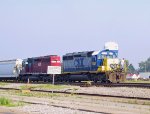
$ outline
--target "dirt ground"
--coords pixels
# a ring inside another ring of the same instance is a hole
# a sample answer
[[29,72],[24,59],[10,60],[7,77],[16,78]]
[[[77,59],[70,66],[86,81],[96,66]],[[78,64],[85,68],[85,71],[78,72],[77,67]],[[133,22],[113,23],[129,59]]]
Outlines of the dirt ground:
[[[3,97],[9,98],[15,101],[21,101],[30,103],[23,106],[13,107],[1,107],[0,105],[0,114],[86,114],[116,114],[150,114],[150,101],[146,101],[127,99],[115,98],[101,97],[81,96],[74,94],[69,95],[61,94],[41,93],[32,92],[30,93],[24,94],[17,91],[12,91],[0,90],[0,97],[5,96]],[[112,88],[114,87],[87,87],[89,88],[83,87],[73,86],[69,86],[69,87],[61,89],[60,91],[78,92],[91,93],[101,94],[108,95],[115,95],[124,96],[139,97],[150,98],[150,89],[142,88],[136,88],[118,87]],[[11,84],[5,84],[1,86],[4,87],[9,87],[18,88],[21,86],[27,85],[25,84],[18,84],[15,83]],[[31,84],[27,86],[39,86],[39,84]],[[50,90],[52,89],[46,88],[43,89]],[[35,103],[36,104],[31,104],[31,103]],[[40,88],[36,88],[34,89],[38,89]]]
[[[84,113],[93,114],[98,114],[96,113],[103,114],[149,114],[150,112],[150,106],[149,101],[147,105],[145,101],[130,100],[126,99],[114,98],[94,97],[90,97],[84,96],[86,97],[75,95],[66,96],[64,95],[60,95],[48,96],[40,96],[36,97],[30,96],[25,96],[13,94],[7,91],[0,91],[0,96],[4,96],[13,100],[18,101],[22,101],[27,102],[36,103],[38,104],[28,104],[24,106],[15,107],[11,108],[6,108],[10,110],[11,114],[16,113],[14,114],[18,114],[18,112],[24,112],[20,114],[25,114],[23,113],[31,114],[52,114],[50,113],[57,114],[86,114]],[[92,111],[91,113],[86,111],[82,111],[84,110],[82,109]],[[17,111],[17,113],[13,112],[11,112],[11,110],[13,110]],[[7,113],[1,113],[4,114],[10,114]],[[9,110],[6,111],[10,112],[9,111]]]
[[30,113],[26,113],[12,108],[8,107],[0,106],[0,114],[28,114]]
[[[139,88],[123,87],[87,87],[71,86],[67,86],[64,88],[60,88],[59,91],[75,92],[84,93],[98,94],[109,95],[121,96],[136,97],[150,98],[150,89],[148,88]],[[5,85],[0,85],[0,87],[16,88],[20,88],[22,86],[26,86],[27,84],[19,83],[8,83]],[[35,87],[34,89],[50,90],[53,90],[54,89],[51,88],[38,88],[39,85],[43,85],[41,84],[28,84],[28,86],[31,87],[29,86],[33,87],[31,86]],[[42,84],[45,85],[49,85],[47,84]],[[59,90],[55,89],[54,90]]]

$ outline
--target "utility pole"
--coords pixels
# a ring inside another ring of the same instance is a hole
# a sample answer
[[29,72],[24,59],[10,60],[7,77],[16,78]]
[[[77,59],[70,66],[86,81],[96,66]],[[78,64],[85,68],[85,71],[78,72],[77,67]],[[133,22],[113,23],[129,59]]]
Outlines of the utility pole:
[[146,71],[146,61],[145,63],[145,73]]

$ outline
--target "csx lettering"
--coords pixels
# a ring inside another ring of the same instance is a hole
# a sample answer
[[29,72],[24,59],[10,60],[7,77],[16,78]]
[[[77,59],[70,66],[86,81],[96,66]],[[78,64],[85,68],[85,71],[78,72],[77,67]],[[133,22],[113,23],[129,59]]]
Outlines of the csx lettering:
[[84,58],[76,58],[74,61],[75,68],[76,67],[83,67],[84,66],[83,63]]

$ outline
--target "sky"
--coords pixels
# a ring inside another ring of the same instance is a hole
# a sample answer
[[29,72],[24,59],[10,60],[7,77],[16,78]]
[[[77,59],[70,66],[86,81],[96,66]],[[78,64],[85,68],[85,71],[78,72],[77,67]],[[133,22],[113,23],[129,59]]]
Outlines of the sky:
[[119,58],[123,58],[127,59],[138,69],[138,63],[147,59],[150,55],[150,0],[0,0],[0,60],[4,60],[18,58],[24,58],[40,56],[55,54],[59,55],[63,55],[70,52],[86,51],[97,50],[102,50],[104,46],[105,42],[112,41],[117,42],[119,46]]

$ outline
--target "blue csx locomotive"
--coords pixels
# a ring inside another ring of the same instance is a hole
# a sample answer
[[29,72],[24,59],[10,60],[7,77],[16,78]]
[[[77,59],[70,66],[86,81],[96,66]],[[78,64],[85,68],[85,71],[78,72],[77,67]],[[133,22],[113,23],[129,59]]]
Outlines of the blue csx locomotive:
[[112,49],[109,45],[109,47],[106,46],[104,50],[100,51],[89,51],[83,52],[69,53],[63,56],[63,74],[65,74],[65,78],[70,81],[86,81],[88,80],[98,82],[96,81],[105,82],[114,82],[112,83],[120,82],[124,81],[126,78],[126,71],[125,73],[126,68],[125,64],[121,64],[122,59],[118,59],[118,49],[113,47]]

